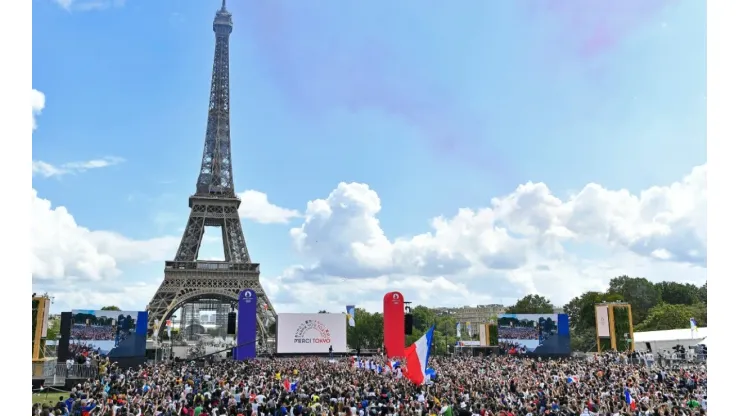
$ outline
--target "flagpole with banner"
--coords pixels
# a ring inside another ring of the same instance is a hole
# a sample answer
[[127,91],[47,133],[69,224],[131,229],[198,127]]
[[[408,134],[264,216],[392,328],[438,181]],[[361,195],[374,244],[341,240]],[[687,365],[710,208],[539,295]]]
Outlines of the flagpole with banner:
[[350,328],[351,327],[355,327],[355,306],[353,305],[347,305],[346,308],[347,319],[348,319]]
[[[346,315],[348,322],[349,327],[354,328],[356,324],[355,317],[355,305],[346,305]],[[355,333],[357,340],[357,349],[358,359],[359,361],[360,345],[360,337],[356,335],[356,330],[353,330],[353,333]]]

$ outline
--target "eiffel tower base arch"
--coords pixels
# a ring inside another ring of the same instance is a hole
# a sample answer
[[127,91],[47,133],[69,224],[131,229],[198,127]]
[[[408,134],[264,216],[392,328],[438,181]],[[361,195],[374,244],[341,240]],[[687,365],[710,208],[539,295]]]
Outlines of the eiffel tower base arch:
[[244,264],[237,264],[215,261],[177,262],[177,261],[166,262],[165,278],[147,308],[149,329],[161,337],[165,328],[162,323],[171,318],[176,311],[186,304],[204,299],[215,299],[237,306],[239,293],[244,289],[253,289],[257,295],[258,303],[257,330],[258,351],[265,353],[275,352],[275,335],[270,331],[276,321],[276,314],[259,281],[259,265],[254,263]]

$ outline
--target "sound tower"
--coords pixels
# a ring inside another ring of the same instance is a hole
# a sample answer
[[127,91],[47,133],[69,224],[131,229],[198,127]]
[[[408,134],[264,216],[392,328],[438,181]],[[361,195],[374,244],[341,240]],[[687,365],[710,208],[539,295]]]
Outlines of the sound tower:
[[413,324],[413,315],[409,313],[408,313],[404,315],[404,323],[405,335],[410,335],[412,334]]
[[237,316],[236,312],[231,312],[228,314],[227,329],[227,334],[230,335],[235,335],[236,333],[236,316]]
[[57,348],[57,362],[66,362],[69,356],[69,344],[72,326],[72,312],[62,312],[60,318],[60,337]]

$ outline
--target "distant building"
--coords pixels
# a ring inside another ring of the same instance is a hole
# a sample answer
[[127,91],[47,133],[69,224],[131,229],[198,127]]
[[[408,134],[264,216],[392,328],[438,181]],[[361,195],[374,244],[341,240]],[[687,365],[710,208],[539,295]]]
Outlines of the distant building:
[[[506,312],[506,307],[500,304],[490,304],[486,305],[466,306],[454,308],[436,308],[432,309],[438,316],[451,315],[455,322],[459,322],[461,326],[461,332],[467,335],[467,323],[470,323],[472,337],[478,336],[480,324],[485,324],[495,322],[497,316]],[[439,328],[446,332],[447,328]],[[456,330],[453,327],[452,331]]]

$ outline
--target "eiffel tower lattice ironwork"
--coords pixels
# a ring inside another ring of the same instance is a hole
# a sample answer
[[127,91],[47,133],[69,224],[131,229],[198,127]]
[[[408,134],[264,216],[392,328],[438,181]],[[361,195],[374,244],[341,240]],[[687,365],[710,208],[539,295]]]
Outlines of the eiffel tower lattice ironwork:
[[[233,304],[238,303],[238,295],[241,290],[251,287],[258,296],[258,339],[261,349],[268,348],[271,340],[269,329],[276,320],[276,314],[259,281],[259,264],[251,262],[242,229],[238,211],[241,202],[234,190],[230,136],[229,38],[233,27],[232,19],[223,0],[221,9],[216,13],[213,24],[216,39],[204,151],[195,194],[189,197],[190,215],[174,260],[165,262],[165,279],[148,305],[149,319],[149,328],[160,333],[164,331],[164,321],[185,304],[204,299],[214,299]],[[202,261],[197,259],[205,230],[207,226],[221,227],[225,261]]]

